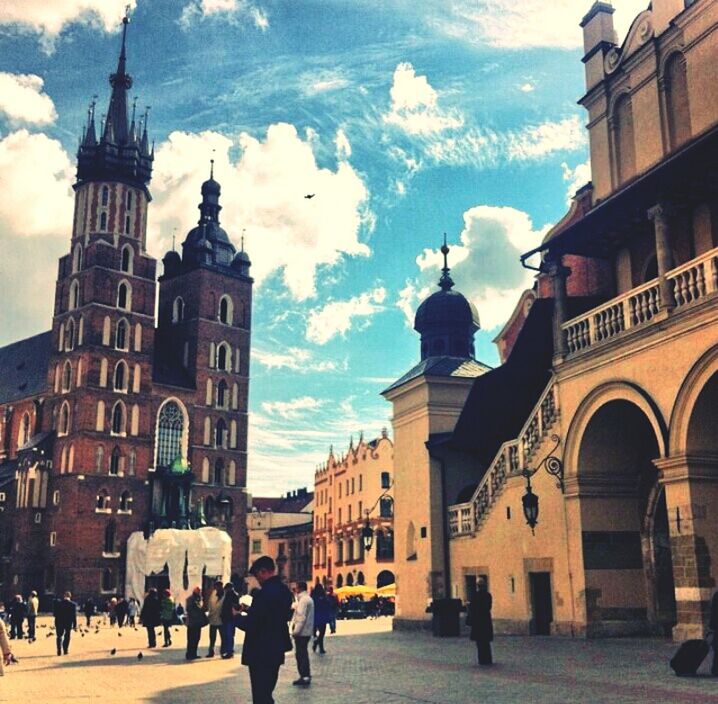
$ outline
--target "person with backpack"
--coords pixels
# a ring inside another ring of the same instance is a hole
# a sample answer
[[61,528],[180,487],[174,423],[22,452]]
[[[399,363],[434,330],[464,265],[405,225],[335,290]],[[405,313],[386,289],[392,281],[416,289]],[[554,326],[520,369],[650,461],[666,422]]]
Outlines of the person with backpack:
[[143,626],[146,628],[148,637],[148,648],[156,648],[156,627],[160,625],[161,620],[160,616],[161,612],[161,601],[156,589],[151,587],[146,596],[141,611],[140,616]]
[[166,588],[161,599],[160,614],[160,620],[163,628],[164,642],[162,647],[168,647],[172,645],[171,634],[171,628],[176,619],[175,606],[170,590]]

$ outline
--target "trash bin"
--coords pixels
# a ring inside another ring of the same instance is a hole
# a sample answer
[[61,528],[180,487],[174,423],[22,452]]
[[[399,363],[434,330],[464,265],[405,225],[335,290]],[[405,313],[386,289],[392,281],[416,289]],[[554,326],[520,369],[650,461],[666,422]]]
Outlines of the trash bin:
[[445,598],[443,599],[435,599],[432,603],[431,607],[432,619],[432,631],[434,636],[439,637],[458,637],[460,634],[460,613],[462,609],[462,603],[460,599]]

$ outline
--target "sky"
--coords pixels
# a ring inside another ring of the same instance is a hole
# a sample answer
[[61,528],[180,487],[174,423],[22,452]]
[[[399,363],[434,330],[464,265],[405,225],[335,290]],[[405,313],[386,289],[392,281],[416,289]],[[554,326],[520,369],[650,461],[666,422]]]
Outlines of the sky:
[[[147,251],[159,259],[196,224],[200,186],[214,157],[216,179],[222,184],[222,223],[237,247],[243,234],[255,281],[251,371],[248,488],[252,493],[272,495],[312,484],[315,467],[326,459],[331,445],[341,453],[362,434],[369,441],[391,424],[391,408],[379,392],[419,361],[419,339],[412,326],[415,309],[438,282],[443,233],[452,247],[449,258],[456,287],[476,304],[482,324],[476,338],[477,358],[493,366],[499,362],[492,341],[533,277],[518,261],[565,212],[571,193],[590,179],[584,110],[576,104],[584,89],[580,19],[590,7],[590,0],[233,0],[129,0],[128,65],[139,110],[150,105],[149,130],[156,143]],[[108,77],[116,65],[125,0],[3,0],[0,9],[0,345],[49,329],[58,259],[69,250],[77,142],[92,95],[98,95],[98,114],[107,109]],[[621,38],[648,0],[614,0],[617,35]]]

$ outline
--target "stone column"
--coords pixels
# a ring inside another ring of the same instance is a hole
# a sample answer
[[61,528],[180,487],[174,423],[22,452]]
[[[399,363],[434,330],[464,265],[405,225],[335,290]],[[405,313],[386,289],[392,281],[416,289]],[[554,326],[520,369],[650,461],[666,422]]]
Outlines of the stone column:
[[670,243],[668,217],[668,210],[665,204],[658,203],[647,211],[648,218],[654,223],[656,253],[660,295],[661,299],[661,308],[669,311],[676,307],[672,284],[665,276],[674,266]]
[[665,488],[669,525],[677,614],[677,622],[673,632],[674,640],[679,641],[694,638],[703,638],[706,634],[712,594],[715,590],[718,576],[718,457],[683,455],[653,462],[659,468],[661,481]]
[[552,282],[554,299],[553,326],[554,354],[554,363],[561,363],[567,354],[566,340],[562,326],[567,320],[567,279],[572,270],[562,265],[562,256],[546,260],[547,270]]

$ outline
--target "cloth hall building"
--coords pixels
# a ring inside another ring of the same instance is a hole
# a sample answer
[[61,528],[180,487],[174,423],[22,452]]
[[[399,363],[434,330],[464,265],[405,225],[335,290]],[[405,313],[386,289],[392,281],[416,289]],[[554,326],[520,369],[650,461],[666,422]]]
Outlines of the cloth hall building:
[[576,194],[569,212],[523,260],[541,262],[534,289],[525,292],[497,340],[502,364],[491,371],[476,363],[469,342],[477,326],[467,301],[462,302],[446,283],[416,311],[416,328],[422,334],[422,362],[383,393],[394,408],[396,529],[397,627],[425,625],[427,600],[455,597],[467,601],[479,576],[486,577],[492,597],[497,632],[587,636],[671,633],[678,640],[705,634],[711,597],[718,584],[718,194],[716,186],[718,155],[718,3],[713,0],[655,0],[635,19],[623,43],[617,43],[610,2],[595,2],[582,20],[586,92],[579,102],[586,109],[592,180]]
[[242,574],[246,559],[246,480],[247,414],[252,285],[248,255],[236,250],[219,223],[220,186],[211,176],[201,187],[200,220],[185,238],[181,255],[173,250],[163,257],[163,274],[157,280],[156,261],[146,251],[147,217],[151,202],[150,185],[154,153],[148,137],[147,119],[128,114],[127,94],[133,82],[126,69],[126,17],[117,69],[110,77],[111,95],[106,116],[98,131],[92,108],[78,148],[74,215],[67,253],[59,259],[51,330],[0,349],[0,592],[3,597],[32,590],[49,597],[69,589],[79,599],[124,591],[125,545],[133,531],[148,534],[159,528],[195,529],[210,524],[228,532],[232,540],[232,563]]

